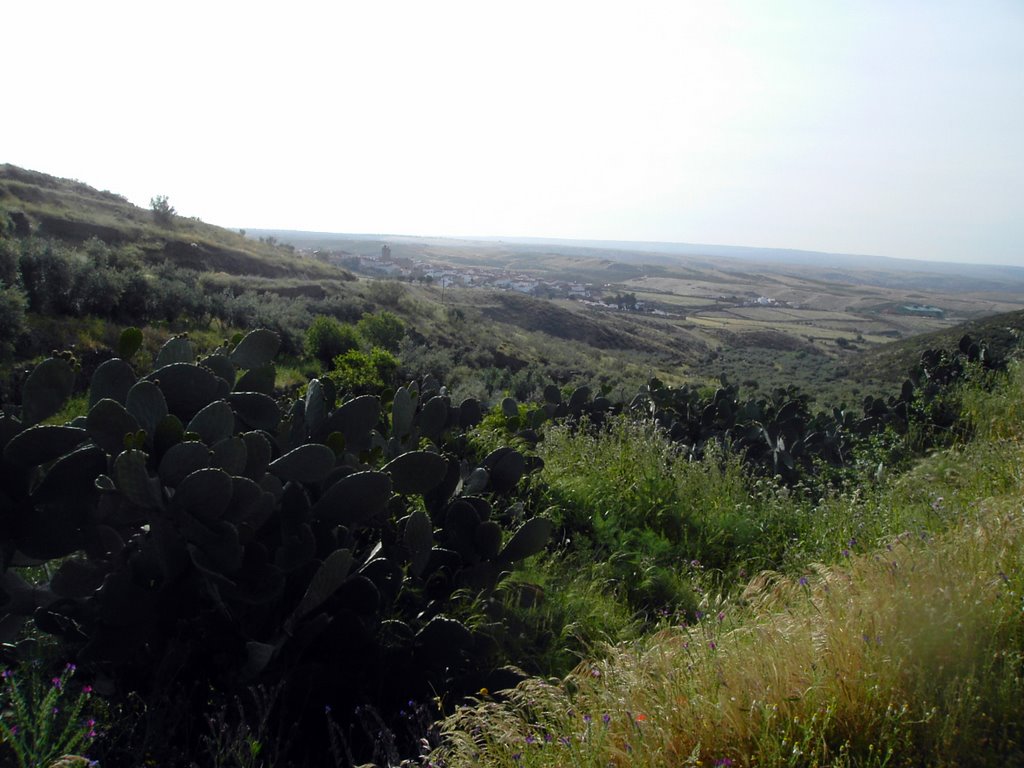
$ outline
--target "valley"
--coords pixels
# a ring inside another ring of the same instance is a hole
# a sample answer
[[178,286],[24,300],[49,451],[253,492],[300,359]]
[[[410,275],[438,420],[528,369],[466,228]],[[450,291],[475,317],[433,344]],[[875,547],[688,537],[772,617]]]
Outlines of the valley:
[[1022,462],[1024,379],[1019,360],[1024,311],[1021,269],[913,264],[830,255],[661,244],[468,240],[231,230],[175,215],[164,197],[148,211],[81,183],[2,165],[0,174],[0,750],[49,750],[34,766],[77,751],[116,768],[158,754],[160,765],[307,768],[324,765],[627,766],[1017,764],[1021,755]]

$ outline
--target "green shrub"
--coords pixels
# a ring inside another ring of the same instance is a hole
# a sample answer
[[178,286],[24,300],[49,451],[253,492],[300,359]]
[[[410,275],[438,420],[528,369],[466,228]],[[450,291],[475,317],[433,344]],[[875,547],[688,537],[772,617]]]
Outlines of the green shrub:
[[740,457],[710,446],[701,460],[692,460],[653,424],[617,416],[605,428],[558,426],[549,428],[537,450],[545,465],[539,477],[539,492],[560,511],[563,534],[572,539],[577,555],[605,563],[609,577],[619,584],[635,610],[690,610],[695,599],[688,583],[677,574],[681,565],[691,564],[696,575],[712,571],[723,584],[733,583],[743,569],[778,567],[801,520],[807,515],[801,494],[778,488],[772,481],[756,482],[745,473]]
[[9,359],[13,354],[16,340],[26,331],[25,319],[26,300],[22,291],[14,286],[6,286],[0,281],[0,361]]
[[344,325],[335,319],[324,315],[317,315],[307,329],[305,337],[305,350],[308,355],[315,358],[325,365],[329,365],[335,358],[359,347],[359,338],[355,329],[351,326]]
[[375,280],[368,283],[367,292],[368,298],[378,304],[393,308],[398,307],[407,294],[406,286],[395,280]]
[[334,358],[334,369],[328,375],[342,390],[358,394],[378,393],[384,389],[394,385],[399,361],[387,350],[375,347],[368,352],[353,348]]
[[356,330],[364,342],[373,347],[379,347],[392,352],[397,352],[401,341],[405,334],[405,325],[398,317],[388,311],[381,311],[375,314],[365,313],[356,326]]
[[0,237],[0,282],[10,286],[20,282],[19,257],[19,250],[15,241]]

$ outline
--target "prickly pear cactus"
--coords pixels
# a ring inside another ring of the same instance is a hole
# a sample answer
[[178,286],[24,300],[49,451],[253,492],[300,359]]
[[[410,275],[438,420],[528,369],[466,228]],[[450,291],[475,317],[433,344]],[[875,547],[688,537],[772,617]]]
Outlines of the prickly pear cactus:
[[[468,690],[493,661],[475,633],[450,615],[468,590],[490,590],[515,563],[545,548],[552,524],[535,517],[510,535],[493,518],[490,500],[511,492],[528,468],[521,453],[507,448],[464,472],[458,434],[481,419],[480,405],[470,400],[456,406],[433,384],[400,388],[388,405],[365,395],[337,404],[334,389],[313,380],[302,400],[283,405],[273,398],[273,357],[280,343],[270,331],[258,330],[198,361],[193,343],[184,336],[167,341],[145,376],[126,358],[111,358],[96,369],[89,386],[87,415],[72,425],[38,424],[60,409],[74,386],[74,369],[60,357],[45,361],[25,380],[21,413],[0,417],[0,642],[16,642],[26,621],[55,637],[102,691],[112,696],[155,694],[164,683],[167,658],[181,686],[209,686],[228,695],[250,685],[288,678],[296,702],[328,702],[343,712],[372,699],[382,708],[441,690]],[[19,567],[51,562],[50,583],[30,584],[19,574]],[[304,712],[282,705],[282,722],[298,722]]]

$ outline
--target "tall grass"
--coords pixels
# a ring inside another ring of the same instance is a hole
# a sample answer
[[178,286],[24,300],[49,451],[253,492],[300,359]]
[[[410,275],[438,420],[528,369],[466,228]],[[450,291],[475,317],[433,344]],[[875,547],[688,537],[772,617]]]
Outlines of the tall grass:
[[[575,545],[589,544],[600,558],[619,556],[623,553],[641,549],[656,560],[699,561],[704,567],[727,569],[748,558],[772,561],[780,554],[775,543],[789,539],[799,503],[794,497],[781,507],[777,502],[774,485],[752,488],[739,457],[709,449],[704,460],[692,461],[653,423],[619,417],[600,430],[559,426],[549,429],[537,450],[545,463],[541,478],[550,502],[560,510],[563,525],[580,539]],[[793,518],[784,520],[780,512]]]
[[[1021,510],[1024,419],[1024,377],[1017,368],[991,395],[972,393],[966,398],[971,414],[984,417],[983,440],[929,458],[907,476],[885,488],[828,500],[817,508],[803,533],[819,537],[787,562],[791,572],[763,571],[717,613],[694,622],[665,627],[639,641],[614,645],[564,679],[530,679],[504,699],[462,708],[444,723],[445,747],[434,755],[434,764],[494,766],[901,766],[1014,765],[1024,763],[1024,520]],[[882,538],[853,542],[854,529]],[[813,565],[811,553],[827,554],[834,545],[837,551]],[[884,538],[882,532],[903,527],[904,532]]]

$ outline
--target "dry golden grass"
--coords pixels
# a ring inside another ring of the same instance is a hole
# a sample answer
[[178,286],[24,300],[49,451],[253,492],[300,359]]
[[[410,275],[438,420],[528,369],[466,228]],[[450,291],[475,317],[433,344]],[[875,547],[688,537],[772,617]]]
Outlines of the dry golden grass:
[[841,566],[821,567],[799,580],[761,573],[747,588],[747,605],[706,618],[695,627],[668,627],[639,645],[610,648],[606,659],[584,665],[564,682],[528,681],[503,703],[485,702],[450,717],[445,728],[453,746],[439,757],[448,765],[647,765],[937,765],[998,764],[1024,758],[1019,741],[1023,708],[1021,591],[1024,556],[1019,503],[994,502],[974,520],[944,536],[928,540],[902,536],[881,552],[854,557]]

